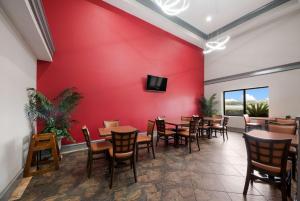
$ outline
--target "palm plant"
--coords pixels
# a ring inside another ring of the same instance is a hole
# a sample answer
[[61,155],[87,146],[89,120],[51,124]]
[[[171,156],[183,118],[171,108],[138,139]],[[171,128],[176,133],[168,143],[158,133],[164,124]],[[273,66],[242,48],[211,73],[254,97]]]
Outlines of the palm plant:
[[258,103],[253,103],[247,104],[246,111],[249,116],[256,117],[268,117],[269,109],[269,107],[267,103],[265,102],[260,102]]
[[65,137],[73,141],[73,139],[69,131],[71,125],[76,121],[71,118],[71,114],[76,107],[79,103],[79,101],[84,97],[80,93],[76,92],[76,88],[68,88],[63,91],[51,101],[44,95],[40,92],[32,88],[27,89],[28,93],[29,101],[25,108],[28,117],[31,123],[32,127],[36,122],[41,123],[43,129],[40,131],[43,133],[55,133],[58,139]]
[[213,115],[217,114],[218,110],[216,109],[215,108],[215,107],[218,103],[218,101],[216,101],[216,94],[213,94],[212,96],[207,99],[207,98],[203,96],[200,100],[201,110],[202,115],[210,117]]

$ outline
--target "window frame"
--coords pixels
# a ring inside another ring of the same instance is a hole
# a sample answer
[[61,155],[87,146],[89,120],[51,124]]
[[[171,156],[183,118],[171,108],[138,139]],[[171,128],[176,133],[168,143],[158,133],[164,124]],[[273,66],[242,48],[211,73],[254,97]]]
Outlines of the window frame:
[[265,86],[261,87],[257,87],[249,88],[239,89],[231,90],[223,91],[223,114],[227,116],[236,116],[238,117],[243,115],[226,115],[225,108],[226,104],[225,106],[225,93],[230,92],[242,91],[243,93],[243,114],[246,114],[246,91],[249,90],[258,89],[265,88],[269,88],[269,86]]

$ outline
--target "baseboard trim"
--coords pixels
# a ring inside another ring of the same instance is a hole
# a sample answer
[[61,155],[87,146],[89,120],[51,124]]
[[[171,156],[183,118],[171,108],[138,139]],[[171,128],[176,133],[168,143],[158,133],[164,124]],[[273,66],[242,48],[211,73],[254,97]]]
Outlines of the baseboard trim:
[[24,169],[22,168],[10,182],[2,192],[0,192],[0,201],[5,201],[9,200],[11,195],[18,185],[20,180],[22,179],[23,175],[23,171]]
[[[86,143],[84,142],[80,143],[78,143],[66,145],[62,145],[61,150],[61,154],[66,154],[75,152],[80,151],[86,150],[87,148]],[[100,142],[105,141],[104,139],[101,139],[97,140],[92,141],[94,142]]]

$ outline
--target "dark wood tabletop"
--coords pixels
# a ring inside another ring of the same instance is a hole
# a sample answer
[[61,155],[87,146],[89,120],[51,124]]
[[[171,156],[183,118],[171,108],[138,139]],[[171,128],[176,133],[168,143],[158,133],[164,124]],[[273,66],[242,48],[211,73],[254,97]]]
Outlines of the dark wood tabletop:
[[294,146],[297,146],[298,144],[298,135],[294,135],[288,134],[278,133],[262,130],[253,130],[247,133],[247,134],[253,137],[265,139],[280,140],[286,139],[290,139],[292,140],[291,144]]
[[179,119],[165,119],[165,123],[170,125],[179,126],[188,126],[189,125],[189,121],[183,121]]
[[127,125],[126,126],[122,126],[107,128],[98,128],[99,133],[100,137],[103,137],[110,136],[112,131],[117,132],[130,132],[137,131],[137,129],[131,126]]

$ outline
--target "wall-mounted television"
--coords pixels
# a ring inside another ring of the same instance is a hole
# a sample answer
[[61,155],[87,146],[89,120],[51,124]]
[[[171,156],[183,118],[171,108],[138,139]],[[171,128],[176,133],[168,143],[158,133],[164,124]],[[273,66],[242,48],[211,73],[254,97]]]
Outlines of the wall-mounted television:
[[166,90],[167,85],[167,81],[168,79],[164,77],[160,77],[151,75],[147,75],[147,83],[146,90],[150,91],[165,92]]

